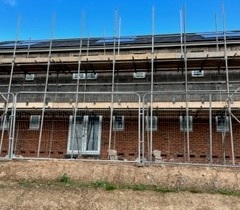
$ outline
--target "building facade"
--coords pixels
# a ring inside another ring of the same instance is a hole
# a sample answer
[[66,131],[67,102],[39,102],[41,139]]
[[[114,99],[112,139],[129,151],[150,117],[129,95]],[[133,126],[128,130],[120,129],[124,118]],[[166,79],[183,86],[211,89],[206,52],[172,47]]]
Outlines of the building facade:
[[158,159],[153,151],[160,151],[161,161],[168,162],[201,163],[208,164],[238,164],[240,160],[239,104],[240,74],[239,50],[240,46],[240,31],[229,31],[231,32],[178,34],[113,38],[89,38],[58,40],[16,41],[0,42],[0,68],[1,138],[0,147],[1,157],[42,158],[75,158],[109,160],[114,152],[114,159],[129,161],[153,162]]

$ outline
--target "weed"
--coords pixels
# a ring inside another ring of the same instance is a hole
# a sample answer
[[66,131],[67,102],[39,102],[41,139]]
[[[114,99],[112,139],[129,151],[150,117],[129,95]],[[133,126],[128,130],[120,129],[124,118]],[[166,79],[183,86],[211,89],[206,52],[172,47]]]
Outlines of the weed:
[[67,184],[71,184],[71,180],[69,176],[68,177],[67,173],[64,173],[64,174],[60,176],[59,181],[62,183]]
[[164,193],[170,193],[177,192],[177,190],[172,188],[160,187],[157,186],[153,189],[157,192]]
[[117,189],[117,186],[113,184],[109,183],[105,186],[106,191],[107,189],[108,191]]
[[135,184],[137,185],[132,185],[131,188],[132,190],[143,191],[148,189],[148,187],[146,185],[142,184]]
[[92,187],[97,189],[99,188],[107,190],[113,190],[117,189],[117,186],[111,183],[105,181],[99,180],[96,181],[91,183],[91,185]]
[[218,190],[214,193],[219,194],[230,196],[240,196],[240,191],[236,191],[227,189],[222,189]]
[[27,180],[20,180],[19,183],[22,187],[32,187],[33,185],[33,183]]

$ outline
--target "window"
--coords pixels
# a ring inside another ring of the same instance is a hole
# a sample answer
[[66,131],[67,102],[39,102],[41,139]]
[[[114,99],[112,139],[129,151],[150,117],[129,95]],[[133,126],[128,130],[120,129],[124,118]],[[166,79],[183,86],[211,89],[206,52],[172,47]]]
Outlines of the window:
[[[180,131],[188,132],[187,131],[187,116],[180,116]],[[193,121],[192,116],[188,116],[188,130],[189,132],[193,130],[192,121]]]
[[[146,131],[150,131],[151,129],[151,117],[149,116],[145,116],[146,127]],[[152,116],[152,131],[156,131],[157,129],[157,120],[158,122],[157,116]]]
[[30,118],[29,129],[34,130],[38,130],[40,127],[41,116],[39,115],[31,115]]
[[216,130],[219,132],[229,132],[229,117],[227,116],[216,116]]
[[113,131],[123,131],[124,129],[124,116],[113,116]]
[[96,73],[78,73],[80,74],[76,73],[73,73],[72,78],[75,79],[81,79],[79,80],[84,79],[97,79],[98,74]]
[[[9,120],[6,116],[2,116],[0,122],[0,130],[4,130],[2,129],[6,130],[9,129]],[[4,119],[5,117],[5,121],[4,123]]]
[[76,116],[76,120],[74,122],[74,116],[70,116],[69,121],[69,127],[68,140],[67,153],[69,154],[73,153],[73,154],[94,155],[100,155],[101,130],[102,116],[91,116],[85,115],[83,116]]

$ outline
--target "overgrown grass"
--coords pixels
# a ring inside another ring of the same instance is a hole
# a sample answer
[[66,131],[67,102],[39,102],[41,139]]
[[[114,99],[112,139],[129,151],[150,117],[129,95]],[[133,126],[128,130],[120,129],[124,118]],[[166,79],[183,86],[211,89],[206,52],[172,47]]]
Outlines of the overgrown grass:
[[62,183],[67,184],[71,184],[72,182],[71,178],[70,177],[67,173],[65,173],[59,177],[59,181]]
[[33,187],[34,186],[34,182],[33,182],[26,180],[20,180],[19,183],[20,186],[25,187]]
[[136,184],[119,184],[111,183],[107,181],[103,180],[97,180],[93,182],[79,182],[72,180],[70,176],[68,174],[64,173],[57,180],[49,181],[39,181],[41,180],[35,181],[21,180],[18,182],[20,186],[29,188],[30,187],[42,186],[45,187],[68,187],[82,189],[88,188],[97,189],[101,189],[109,191],[118,189],[123,190],[145,191],[154,191],[160,193],[168,193],[187,192],[200,194],[201,193],[215,194],[219,194],[227,196],[236,196],[240,197],[240,191],[228,189],[202,189],[198,188],[178,189],[171,187],[165,187],[156,185]]
[[110,190],[114,190],[118,188],[118,186],[112,183],[106,182],[108,181],[97,180],[97,181],[90,183],[90,187],[91,186],[96,189],[100,188],[101,189]]
[[227,189],[221,189],[217,190],[213,190],[212,193],[215,194],[219,194],[229,196],[240,196],[240,191],[233,190]]
[[133,184],[135,185],[132,185],[131,184],[130,189],[138,191],[142,191],[149,190],[149,186],[142,184]]

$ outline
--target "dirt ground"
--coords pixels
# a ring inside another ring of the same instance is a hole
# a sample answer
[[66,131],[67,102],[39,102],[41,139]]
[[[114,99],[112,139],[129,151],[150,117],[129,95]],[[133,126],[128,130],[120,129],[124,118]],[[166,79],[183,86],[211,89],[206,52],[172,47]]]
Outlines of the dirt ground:
[[[88,162],[60,160],[38,161],[31,160],[18,161],[0,162],[0,209],[81,209],[86,210],[103,209],[126,209],[179,210],[235,210],[240,210],[240,196],[233,195],[211,194],[207,193],[208,190],[240,190],[240,168],[236,167],[232,168],[220,167],[187,166],[175,165],[155,165],[140,167],[132,164],[120,163]],[[176,191],[166,193],[147,190],[138,191],[130,189],[119,189],[108,191],[103,189],[85,188],[72,188],[72,187],[43,184],[28,185],[28,183],[39,183],[43,182],[47,183],[59,179],[65,173],[70,179],[80,182],[91,182],[99,180],[117,184],[136,184],[151,185],[176,189]],[[204,190],[205,193],[191,193],[188,189],[194,189],[194,191],[200,191]]]

